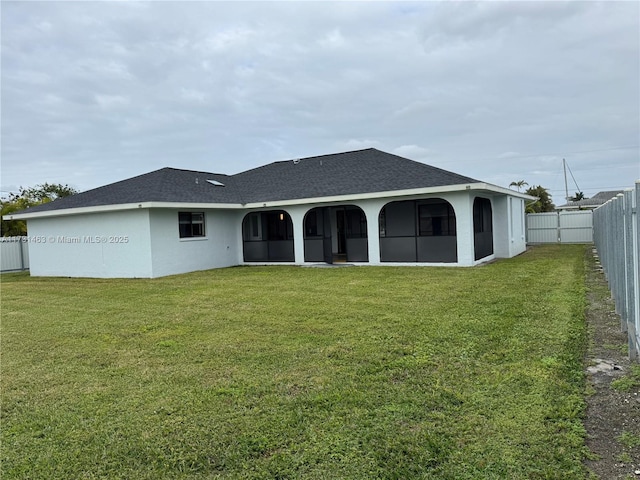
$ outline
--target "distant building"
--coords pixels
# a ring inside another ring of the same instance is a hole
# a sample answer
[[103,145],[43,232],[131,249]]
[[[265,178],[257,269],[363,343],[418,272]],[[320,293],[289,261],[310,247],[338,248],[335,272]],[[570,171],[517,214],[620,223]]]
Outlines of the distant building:
[[623,190],[616,190],[614,191],[607,191],[599,192],[591,198],[587,198],[577,201],[570,201],[563,205],[555,207],[558,210],[592,210],[602,205],[615,196],[623,192]]

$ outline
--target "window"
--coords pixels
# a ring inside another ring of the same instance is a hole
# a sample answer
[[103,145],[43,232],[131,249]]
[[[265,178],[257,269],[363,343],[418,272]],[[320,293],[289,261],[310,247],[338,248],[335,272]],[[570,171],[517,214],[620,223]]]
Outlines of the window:
[[268,231],[267,238],[270,241],[289,240],[293,240],[293,224],[288,214],[283,211],[271,211],[265,213]]
[[263,241],[263,222],[262,213],[257,212],[253,212],[246,215],[243,221],[243,239],[246,241]]
[[[492,212],[491,201],[485,198],[475,197],[473,205],[474,248],[475,260],[479,260],[493,254],[494,252],[493,244],[492,221]],[[510,228],[510,235],[513,233]]]
[[447,202],[440,200],[432,200],[419,204],[418,208],[419,218],[419,236],[451,236],[456,235],[456,230],[455,215],[452,206]]
[[367,238],[367,229],[366,218],[363,211],[359,208],[346,208],[345,211],[347,227],[346,230],[346,234],[347,238]]
[[311,210],[306,214],[305,223],[305,231],[306,237],[315,237],[322,236],[318,234],[318,209],[315,208]]
[[379,236],[382,237],[386,237],[386,206],[381,209],[381,210],[379,214]]
[[492,232],[492,209],[490,200],[484,198],[476,197],[474,201],[473,208],[474,233]]
[[204,212],[179,212],[179,234],[180,238],[205,237],[204,218]]

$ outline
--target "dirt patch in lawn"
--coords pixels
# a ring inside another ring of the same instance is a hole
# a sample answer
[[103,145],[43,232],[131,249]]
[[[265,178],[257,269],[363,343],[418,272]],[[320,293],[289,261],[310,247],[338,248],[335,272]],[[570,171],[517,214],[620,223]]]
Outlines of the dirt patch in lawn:
[[608,289],[608,285],[597,258],[595,250],[588,249],[586,282],[588,303],[586,317],[590,335],[590,343],[586,361],[588,377],[587,382],[588,393],[585,423],[587,434],[586,444],[591,453],[590,458],[586,464],[595,477],[605,480],[618,479],[640,478],[640,386],[637,363],[630,362],[628,357],[627,334],[622,332],[620,317],[615,312],[615,306]]

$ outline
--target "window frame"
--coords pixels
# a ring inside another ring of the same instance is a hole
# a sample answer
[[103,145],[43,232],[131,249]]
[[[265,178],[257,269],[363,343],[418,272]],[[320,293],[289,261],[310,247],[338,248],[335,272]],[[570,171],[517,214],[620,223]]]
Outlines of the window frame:
[[[181,211],[178,214],[178,227],[180,240],[201,239],[206,238],[206,229],[205,212],[201,211],[195,212],[187,211],[189,212]],[[182,229],[184,225],[188,228],[186,230]]]

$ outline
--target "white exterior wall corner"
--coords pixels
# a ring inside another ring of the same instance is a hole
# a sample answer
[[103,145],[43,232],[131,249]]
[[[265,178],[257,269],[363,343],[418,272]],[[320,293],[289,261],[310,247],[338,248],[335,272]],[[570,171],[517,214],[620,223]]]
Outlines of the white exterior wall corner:
[[473,209],[473,202],[476,197],[483,198],[488,198],[491,202],[492,208],[493,230],[494,255],[487,257],[476,262],[476,264],[495,258],[511,258],[520,254],[526,251],[525,205],[523,199],[515,196],[505,195],[492,195],[472,194],[471,205],[471,209]]
[[290,215],[293,227],[294,241],[294,264],[299,265],[304,264],[304,217],[310,208],[306,206],[296,205],[282,209]]
[[458,260],[457,264],[461,266],[472,266],[476,264],[474,250],[473,208],[473,200],[476,196],[476,192],[461,191],[437,196],[447,201],[452,205],[455,213],[456,220],[457,256]]
[[34,276],[54,276],[112,278],[147,278],[152,277],[149,219],[147,210],[131,210],[116,212],[105,212],[64,217],[44,217],[27,220],[29,239],[30,273]]
[[[204,210],[205,216],[205,236],[201,238],[193,238],[183,239],[179,238],[178,215],[179,209],[158,208],[149,210],[152,266],[152,277],[159,277],[201,270],[234,266],[241,263],[241,246],[240,238],[241,234],[243,213],[235,210]],[[196,209],[184,209],[188,211],[203,211]]]
[[510,206],[509,227],[509,249],[507,259],[518,255],[526,251],[526,224],[525,203],[523,199],[511,196],[508,196]]
[[509,197],[505,196],[500,196],[492,198],[493,227],[494,249],[494,255],[499,258],[510,258],[511,254],[510,224],[512,215],[509,210]]

